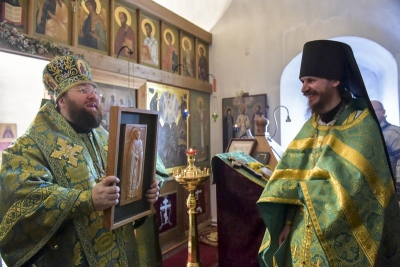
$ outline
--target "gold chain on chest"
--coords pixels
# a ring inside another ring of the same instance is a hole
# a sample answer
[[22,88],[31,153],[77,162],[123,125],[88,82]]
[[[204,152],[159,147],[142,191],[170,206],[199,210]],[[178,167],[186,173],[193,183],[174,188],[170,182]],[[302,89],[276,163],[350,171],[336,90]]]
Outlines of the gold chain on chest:
[[93,153],[94,159],[93,157],[93,162],[99,177],[97,180],[97,182],[99,182],[103,179],[105,178],[106,174],[104,170],[104,164],[100,154],[100,149],[97,142],[95,142],[94,138],[92,133],[91,132],[87,134],[87,136],[89,139],[90,143],[92,147]]

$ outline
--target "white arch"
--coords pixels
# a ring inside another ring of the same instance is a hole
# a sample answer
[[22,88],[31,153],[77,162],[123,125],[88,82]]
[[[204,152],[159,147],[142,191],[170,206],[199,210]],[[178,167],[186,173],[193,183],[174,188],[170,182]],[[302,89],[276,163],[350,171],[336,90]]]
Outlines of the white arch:
[[[375,42],[364,38],[349,36],[343,36],[330,39],[349,44],[352,48],[366,86],[369,96],[371,100],[378,100],[382,102],[387,112],[387,118],[390,123],[399,125],[398,83],[398,69],[396,61],[392,54],[383,47]],[[280,104],[288,107],[292,121],[289,123],[285,123],[286,117],[283,112],[280,118],[281,147],[286,148],[301,128],[306,120],[305,113],[307,106],[306,98],[300,93],[301,84],[298,78],[299,74],[302,52],[287,65],[282,74],[281,79]]]

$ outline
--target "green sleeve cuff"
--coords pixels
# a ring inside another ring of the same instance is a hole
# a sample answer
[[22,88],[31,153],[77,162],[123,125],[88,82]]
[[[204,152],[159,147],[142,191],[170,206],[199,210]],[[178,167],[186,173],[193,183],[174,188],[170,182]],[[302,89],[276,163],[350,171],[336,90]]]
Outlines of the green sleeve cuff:
[[91,190],[84,190],[86,191],[81,191],[81,192],[75,202],[74,205],[71,210],[69,218],[74,218],[80,216],[89,214],[96,211],[95,210],[95,209],[92,198]]

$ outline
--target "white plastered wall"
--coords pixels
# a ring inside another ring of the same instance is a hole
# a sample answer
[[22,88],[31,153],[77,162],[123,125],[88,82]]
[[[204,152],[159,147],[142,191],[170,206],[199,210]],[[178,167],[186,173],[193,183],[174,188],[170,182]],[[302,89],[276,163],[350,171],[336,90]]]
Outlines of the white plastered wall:
[[17,135],[19,136],[24,133],[34,118],[40,106],[42,98],[44,97],[44,87],[42,81],[42,73],[44,68],[48,61],[38,59],[30,57],[16,55],[8,53],[0,52],[0,123],[17,123]]

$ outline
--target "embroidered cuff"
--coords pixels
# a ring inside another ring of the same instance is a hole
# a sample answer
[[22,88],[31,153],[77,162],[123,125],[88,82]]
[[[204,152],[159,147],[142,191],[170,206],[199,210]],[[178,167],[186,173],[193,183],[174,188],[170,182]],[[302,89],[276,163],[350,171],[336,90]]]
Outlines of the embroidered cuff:
[[95,209],[92,198],[91,190],[84,190],[86,191],[81,191],[81,192],[76,200],[74,205],[71,210],[71,217],[74,217],[82,215],[89,214],[95,211]]

